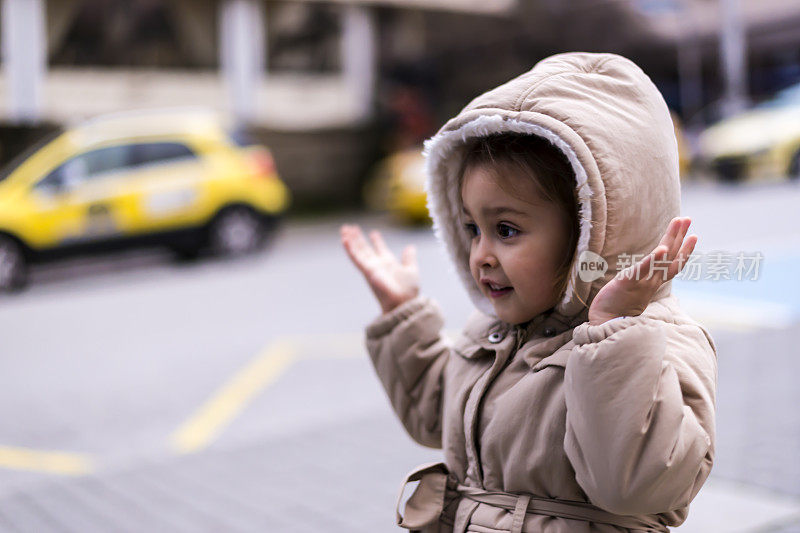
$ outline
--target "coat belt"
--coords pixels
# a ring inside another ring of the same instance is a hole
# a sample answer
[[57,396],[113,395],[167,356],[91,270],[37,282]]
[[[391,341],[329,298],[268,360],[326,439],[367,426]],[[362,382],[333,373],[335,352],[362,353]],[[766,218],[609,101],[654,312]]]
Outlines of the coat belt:
[[[460,484],[450,475],[445,463],[427,463],[417,467],[407,475],[401,487],[397,502],[396,514],[397,524],[404,528],[416,531],[431,532],[445,531],[441,524],[449,525],[455,517],[445,515],[446,508],[455,509],[454,502],[459,499],[465,498],[484,504],[505,509],[513,513],[511,533],[521,533],[526,514],[535,514],[607,524],[639,531],[658,532],[669,532],[665,525],[650,516],[626,516],[613,514],[588,503],[582,502],[536,497],[528,494],[515,494],[497,491],[489,491]],[[399,508],[406,485],[414,480],[420,483],[406,503],[405,514],[401,515]]]

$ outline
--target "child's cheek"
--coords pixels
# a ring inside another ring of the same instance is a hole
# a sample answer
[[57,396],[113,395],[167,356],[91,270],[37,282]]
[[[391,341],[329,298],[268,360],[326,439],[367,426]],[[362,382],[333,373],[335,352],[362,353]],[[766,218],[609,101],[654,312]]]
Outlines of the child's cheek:
[[479,284],[479,279],[477,266],[474,261],[472,252],[470,252],[469,261],[469,269],[472,276],[476,284]]

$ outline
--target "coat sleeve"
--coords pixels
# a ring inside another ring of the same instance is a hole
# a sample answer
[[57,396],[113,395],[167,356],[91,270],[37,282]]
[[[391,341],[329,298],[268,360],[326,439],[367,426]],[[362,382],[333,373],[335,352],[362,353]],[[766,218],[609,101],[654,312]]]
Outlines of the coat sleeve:
[[442,448],[442,425],[441,421],[443,377],[450,350],[441,334],[443,319],[438,305],[427,297],[419,296],[404,303],[370,323],[366,330],[366,347],[377,374],[397,415],[411,437],[417,442],[427,447]]
[[714,454],[715,402],[717,371],[716,348],[707,331],[696,324],[676,324],[642,316],[632,316],[597,325],[581,324],[574,330],[573,339],[576,345],[567,363],[565,373],[565,397],[567,410],[565,451],[575,471],[577,481],[593,504],[612,513],[627,515],[664,513],[688,505],[698,492],[711,471]]

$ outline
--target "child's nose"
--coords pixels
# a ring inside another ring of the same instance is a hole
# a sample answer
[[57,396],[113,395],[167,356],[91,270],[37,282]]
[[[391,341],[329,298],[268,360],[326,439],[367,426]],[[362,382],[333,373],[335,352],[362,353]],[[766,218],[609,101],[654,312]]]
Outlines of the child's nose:
[[475,258],[477,266],[484,268],[492,268],[498,265],[497,259],[491,247],[485,240],[481,240],[476,246],[475,251]]

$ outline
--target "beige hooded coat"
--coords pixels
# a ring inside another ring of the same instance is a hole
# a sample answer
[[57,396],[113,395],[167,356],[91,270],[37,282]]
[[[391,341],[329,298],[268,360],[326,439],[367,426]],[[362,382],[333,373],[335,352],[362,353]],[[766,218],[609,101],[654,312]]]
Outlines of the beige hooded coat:
[[[421,531],[520,532],[665,531],[684,522],[690,504],[709,474],[714,458],[716,350],[708,331],[682,311],[669,283],[663,284],[643,314],[589,326],[588,306],[601,287],[625,266],[625,254],[648,254],[659,242],[671,218],[681,215],[677,146],[667,105],[649,78],[631,61],[613,54],[568,53],[548,57],[526,73],[476,98],[426,143],[429,204],[435,227],[477,309],[460,335],[450,342],[441,333],[443,321],[438,305],[421,295],[382,315],[367,327],[367,350],[392,405],[412,439],[426,446],[443,449],[444,464],[422,466],[408,477],[422,480],[397,520],[403,527]],[[461,202],[456,176],[467,139],[499,132],[517,132],[545,137],[565,153],[575,173],[581,220],[576,259],[591,251],[609,262],[605,276],[584,281],[576,260],[569,284],[557,307],[518,327],[501,322],[468,273],[469,237],[460,220]]]

